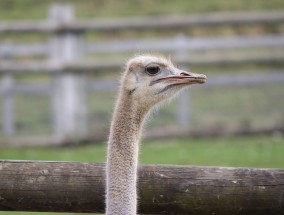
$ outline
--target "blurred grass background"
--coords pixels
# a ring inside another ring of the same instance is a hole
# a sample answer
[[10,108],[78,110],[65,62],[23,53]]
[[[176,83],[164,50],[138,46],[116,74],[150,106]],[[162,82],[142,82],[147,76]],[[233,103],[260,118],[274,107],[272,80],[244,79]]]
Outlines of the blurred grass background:
[[76,7],[77,16],[82,18],[99,17],[109,18],[110,17],[148,16],[165,14],[165,15],[195,13],[199,13],[225,11],[255,10],[259,11],[275,9],[278,10],[284,7],[284,2],[281,0],[240,0],[236,1],[216,0],[207,1],[193,0],[189,1],[179,0],[174,1],[168,0],[137,0],[133,1],[127,0],[123,1],[109,0],[100,1],[102,0],[56,0],[58,1],[50,0],[39,1],[37,0],[0,0],[0,19],[4,20],[33,19],[41,19],[46,18],[48,8],[52,2],[71,3]]

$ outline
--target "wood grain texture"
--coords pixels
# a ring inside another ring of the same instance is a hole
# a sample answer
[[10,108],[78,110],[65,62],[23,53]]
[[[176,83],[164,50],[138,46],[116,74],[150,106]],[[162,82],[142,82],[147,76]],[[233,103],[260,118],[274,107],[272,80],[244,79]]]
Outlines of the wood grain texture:
[[[139,211],[143,214],[226,214],[284,214],[284,169],[260,169],[238,168],[208,167],[151,165],[145,165],[139,167],[139,181],[138,185],[139,201]],[[0,211],[28,211],[81,212],[104,212],[104,203],[105,165],[94,163],[50,162],[22,161],[0,161]]]

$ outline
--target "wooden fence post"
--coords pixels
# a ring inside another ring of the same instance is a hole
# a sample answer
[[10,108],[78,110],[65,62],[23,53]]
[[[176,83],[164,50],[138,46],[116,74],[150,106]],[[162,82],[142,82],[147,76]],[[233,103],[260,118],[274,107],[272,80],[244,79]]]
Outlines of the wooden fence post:
[[[190,105],[189,96],[189,91],[183,91],[179,97],[178,98],[177,118],[177,122],[180,129],[184,130],[188,130],[190,122],[190,108],[189,103]],[[185,38],[185,36],[181,34],[180,34],[175,38],[176,50],[175,52],[176,58],[183,58],[187,53],[186,49],[184,48],[186,43]],[[182,64],[180,69],[189,70],[183,65]]]
[[[5,135],[10,136],[14,134],[15,132],[14,108],[13,89],[13,84],[14,82],[12,74],[5,72],[2,79],[3,93],[3,131]],[[4,58],[8,61],[6,62],[10,62],[11,58],[10,48],[10,44],[8,41],[5,45],[4,50],[5,53]]]
[[[55,74],[53,78],[53,91],[52,95],[54,119],[54,133],[58,136],[76,136],[84,135],[87,129],[86,116],[87,108],[86,110],[85,93],[85,79],[84,74],[72,71],[67,71],[67,72]],[[83,44],[82,33],[56,32],[51,36],[50,43],[50,59],[52,63],[59,66],[67,62],[76,61],[83,56]],[[49,16],[51,22],[60,23],[67,23],[74,20],[74,9],[69,5],[61,5],[55,4],[51,6]]]

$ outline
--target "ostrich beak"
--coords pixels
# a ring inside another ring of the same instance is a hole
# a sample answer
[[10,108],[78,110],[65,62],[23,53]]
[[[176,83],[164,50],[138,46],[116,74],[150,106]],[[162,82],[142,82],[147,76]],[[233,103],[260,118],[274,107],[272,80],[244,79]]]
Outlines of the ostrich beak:
[[156,79],[157,80],[152,81],[150,85],[152,85],[162,81],[166,81],[170,83],[168,84],[174,84],[174,85],[178,84],[183,84],[187,85],[194,84],[196,83],[201,84],[205,83],[207,78],[206,75],[189,72],[183,71],[184,70],[175,69],[174,71],[174,75],[170,75]]
[[178,83],[185,84],[194,84],[196,83],[201,84],[205,83],[207,78],[206,75],[183,71],[183,70],[176,69],[176,75],[171,75],[167,77],[164,78],[169,79],[175,81],[176,81],[177,85]]

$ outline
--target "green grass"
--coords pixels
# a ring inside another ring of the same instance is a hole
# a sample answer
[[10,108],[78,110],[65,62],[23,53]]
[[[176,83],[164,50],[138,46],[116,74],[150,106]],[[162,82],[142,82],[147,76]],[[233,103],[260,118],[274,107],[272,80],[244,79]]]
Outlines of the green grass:
[[[107,0],[103,1],[97,0],[59,0],[56,2],[70,3],[76,6],[78,17],[113,17],[144,16],[172,14],[199,13],[207,12],[224,11],[253,10],[268,10],[275,9],[279,10],[284,8],[284,2],[281,0],[249,0],[251,1],[243,0],[234,1],[218,0],[205,1],[193,0],[189,1],[179,0],[174,1],[168,0],[139,0],[133,1],[127,0],[123,1]],[[49,5],[55,1],[51,0],[37,1],[39,0],[0,0],[0,20],[9,19],[13,20],[26,18],[31,19],[41,19],[46,17]]]
[[[270,168],[284,168],[284,158],[283,154],[284,148],[284,138],[279,134],[271,136],[249,136],[237,137],[195,138],[197,139],[189,138],[145,141],[141,144],[140,162],[146,164],[169,164],[192,165],[221,166],[263,167]],[[24,148],[2,148],[0,152],[0,159],[31,160],[52,160],[65,161],[94,162],[105,162],[106,154],[106,144],[97,144],[95,145],[86,145],[78,147],[42,147],[36,148],[32,147]]]
[[273,85],[264,85],[240,87],[217,87],[210,89],[210,92],[202,87],[194,88],[191,93],[192,103],[192,119],[193,129],[207,129],[211,128],[229,130],[244,128],[249,129],[261,129],[271,127],[283,126],[284,118],[284,102],[281,98],[284,90],[283,84],[275,84]]

